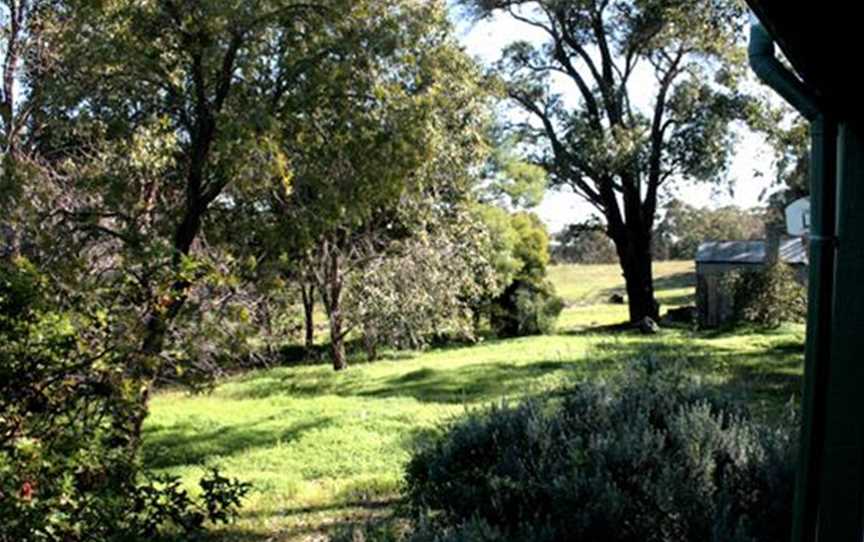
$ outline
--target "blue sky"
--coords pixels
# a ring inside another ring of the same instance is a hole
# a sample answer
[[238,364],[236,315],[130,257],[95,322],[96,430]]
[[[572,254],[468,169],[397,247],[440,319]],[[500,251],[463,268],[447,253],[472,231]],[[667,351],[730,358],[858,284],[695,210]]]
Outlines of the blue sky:
[[[684,182],[678,182],[673,191],[676,196],[694,205],[712,207],[733,204],[743,207],[760,206],[760,197],[768,187],[771,171],[772,155],[762,138],[741,130],[738,135],[739,139],[734,160],[728,173],[731,183],[720,183],[716,186]],[[454,18],[457,22],[458,36],[469,53],[483,63],[491,63],[500,57],[501,49],[515,40],[543,41],[543,32],[504,15],[478,23],[459,20],[454,10]],[[557,231],[568,224],[584,220],[592,214],[593,208],[576,195],[567,192],[549,191],[537,211],[552,232]],[[653,97],[653,85],[649,73],[644,73],[644,82],[640,84],[638,75],[631,87],[646,89],[643,93],[635,92],[634,103],[650,104]],[[557,90],[565,95],[575,96],[575,90],[562,79],[557,85]]]

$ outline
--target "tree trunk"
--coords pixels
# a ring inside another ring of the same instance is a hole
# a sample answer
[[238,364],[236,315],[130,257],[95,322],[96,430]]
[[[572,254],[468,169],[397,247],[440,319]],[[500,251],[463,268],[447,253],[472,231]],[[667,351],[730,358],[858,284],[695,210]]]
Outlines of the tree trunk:
[[375,332],[373,328],[367,328],[364,331],[363,339],[368,361],[372,362],[378,360],[378,340]]
[[342,282],[339,253],[334,249],[326,264],[327,270],[326,274],[327,286],[327,291],[324,297],[329,319],[331,356],[334,370],[341,371],[347,368],[344,343],[343,317],[341,307]]
[[345,353],[342,320],[338,297],[334,302],[330,316],[330,332],[331,336],[330,345],[331,355],[334,371],[341,371],[348,368]]
[[[138,358],[132,365],[132,372],[138,391],[138,395],[133,403],[129,405],[128,417],[122,421],[119,429],[123,432],[122,422],[128,422],[128,441],[125,446],[131,460],[136,457],[142,445],[143,425],[149,413],[150,392],[158,376],[161,367],[159,356],[163,348],[170,323],[170,319],[165,315],[151,309],[148,319],[146,331],[140,351],[134,355]],[[134,476],[134,471],[129,471],[129,476]],[[134,482],[131,478],[126,482]]]
[[314,348],[314,296],[315,288],[313,284],[306,285],[301,285],[302,298],[304,309],[305,339],[305,348],[310,351]]
[[613,237],[619,257],[625,280],[630,321],[634,323],[640,321],[646,317],[650,317],[655,321],[659,320],[659,305],[654,296],[651,240],[650,233],[645,234],[628,230],[626,235]]

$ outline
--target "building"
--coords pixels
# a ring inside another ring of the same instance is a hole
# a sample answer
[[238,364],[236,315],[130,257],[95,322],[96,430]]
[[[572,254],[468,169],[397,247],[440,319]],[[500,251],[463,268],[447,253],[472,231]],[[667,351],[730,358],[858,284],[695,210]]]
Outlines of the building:
[[[697,250],[696,265],[697,280],[696,295],[699,327],[716,327],[730,320],[734,313],[734,304],[733,293],[729,287],[729,282],[733,272],[757,271],[763,268],[768,258],[767,241],[758,240],[754,241],[714,241],[702,243]],[[781,241],[779,245],[778,260],[794,267],[802,284],[806,283],[808,270],[807,246],[800,237]]]

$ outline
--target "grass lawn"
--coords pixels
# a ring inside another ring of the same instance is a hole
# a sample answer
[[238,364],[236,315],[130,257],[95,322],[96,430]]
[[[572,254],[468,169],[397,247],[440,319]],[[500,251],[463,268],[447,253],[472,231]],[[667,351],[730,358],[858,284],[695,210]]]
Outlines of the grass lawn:
[[[254,484],[239,522],[219,532],[219,539],[251,541],[326,540],[329,529],[389,513],[398,501],[403,467],[416,440],[445,420],[492,402],[549,392],[568,379],[594,377],[617,369],[622,361],[637,355],[683,358],[708,384],[748,400],[758,411],[770,414],[799,390],[803,351],[803,326],[789,325],[776,331],[696,332],[688,330],[664,330],[661,335],[646,337],[631,333],[607,333],[595,328],[627,319],[627,307],[605,303],[611,294],[624,288],[618,267],[610,266],[556,266],[550,273],[568,304],[556,335],[484,343],[473,347],[439,349],[423,353],[393,354],[391,358],[374,364],[356,364],[344,373],[335,374],[326,366],[287,367],[245,374],[221,383],[211,394],[193,396],[176,390],[156,395],[146,427],[145,461],[151,468],[180,475],[191,483],[210,465],[219,465],[224,472]],[[665,308],[692,302],[694,278],[691,262],[669,262],[656,265],[658,299]]]

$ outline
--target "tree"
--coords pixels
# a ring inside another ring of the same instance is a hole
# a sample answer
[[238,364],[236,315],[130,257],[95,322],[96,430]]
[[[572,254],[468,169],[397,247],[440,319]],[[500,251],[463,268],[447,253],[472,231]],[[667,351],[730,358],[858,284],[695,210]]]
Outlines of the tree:
[[3,0],[0,4],[0,21],[2,29],[0,36],[0,49],[2,61],[0,68],[0,132],[0,150],[5,158],[17,158],[22,151],[21,144],[31,110],[27,107],[22,107],[23,100],[20,99],[20,85],[27,82],[27,71],[34,70],[40,64],[42,51],[39,45],[39,27],[37,23],[44,3],[37,0]]
[[35,105],[41,92],[41,76],[54,66],[49,43],[44,39],[46,23],[50,17],[50,2],[43,0],[3,0],[0,4],[0,85],[0,217],[0,255],[21,255],[23,216],[38,206],[38,198],[22,180],[44,172],[34,145],[32,134],[39,129],[40,121],[35,114]]
[[555,236],[556,244],[553,249],[552,254],[553,260],[559,263],[565,263],[597,264],[614,263],[617,259],[614,245],[605,233],[601,224],[590,223],[574,224],[564,229]]
[[176,323],[196,307],[187,302],[222,270],[205,249],[215,208],[236,207],[251,187],[275,180],[291,184],[281,139],[286,135],[279,120],[290,113],[302,117],[320,97],[303,94],[307,74],[318,60],[364,40],[366,5],[358,2],[277,0],[193,2],[184,0],[98,3],[70,0],[59,3],[49,35],[58,62],[56,68],[44,74],[36,112],[51,125],[32,137],[52,167],[51,185],[57,188],[47,214],[63,244],[54,256],[60,269],[93,264],[89,274],[81,272],[74,280],[81,289],[89,282],[95,292],[124,297],[125,324],[114,345],[128,353],[128,374],[141,394],[137,409],[129,410],[130,450],[137,450],[151,386],[172,358],[168,352]]
[[551,331],[558,316],[563,309],[563,301],[555,293],[554,286],[546,277],[550,257],[549,248],[549,236],[545,226],[537,215],[530,212],[523,211],[509,214],[510,227],[514,241],[512,247],[512,257],[518,264],[511,280],[502,283],[503,289],[492,301],[490,309],[490,323],[494,331],[500,336],[521,336],[547,333]]
[[667,206],[664,218],[657,228],[656,234],[659,242],[668,246],[670,259],[693,259],[700,244],[706,241],[741,240],[752,240],[764,238],[765,232],[764,213],[758,210],[747,210],[732,206],[721,207],[717,209],[697,208],[678,200],[672,200]]
[[0,455],[0,541],[23,540],[105,541],[159,539],[170,533],[185,539],[197,539],[207,523],[231,521],[249,485],[225,478],[215,471],[200,480],[204,495],[192,498],[181,486],[178,478],[144,472],[138,459],[125,453],[128,410],[137,408],[137,391],[124,376],[124,352],[113,349],[112,329],[123,324],[115,320],[111,308],[101,304],[101,299],[70,291],[66,285],[56,284],[23,257],[0,259]]
[[[652,236],[660,192],[674,179],[684,176],[715,181],[729,159],[732,141],[729,122],[743,115],[745,102],[734,90],[743,68],[739,38],[744,10],[737,0],[463,0],[482,17],[502,12],[543,32],[547,39],[541,48],[526,42],[512,43],[497,67],[510,99],[530,117],[519,127],[521,133],[538,144],[535,161],[548,171],[552,186],[569,187],[593,205],[605,219],[607,233],[614,243],[626,282],[631,320],[658,316],[659,308],[654,296],[652,270]],[[634,96],[634,73],[652,73],[656,96],[649,111],[640,111]],[[579,96],[574,105],[552,90],[552,76],[569,81]]]
[[770,118],[764,125],[764,132],[775,154],[776,177],[773,184],[779,189],[768,197],[768,215],[766,219],[767,224],[774,227],[785,227],[785,207],[797,199],[810,195],[810,132],[809,123],[796,112],[790,112],[787,107],[774,112],[774,118]]
[[484,169],[485,184],[480,192],[481,201],[513,209],[532,209],[541,204],[547,188],[548,182],[546,171],[541,167],[525,160],[521,155],[519,139],[512,134],[506,134],[503,127],[497,126],[491,129],[488,138],[493,148]]
[[365,269],[399,243],[439,221],[434,215],[452,216],[467,197],[477,177],[472,172],[485,152],[481,135],[485,122],[486,95],[475,65],[459,48],[452,37],[443,2],[417,3],[393,0],[370,6],[369,21],[375,23],[363,42],[319,62],[307,79],[306,94],[323,98],[302,117],[285,117],[284,153],[292,158],[291,190],[274,191],[274,208],[281,212],[283,251],[303,253],[306,266],[328,314],[332,360],[336,371],[347,367],[343,342],[355,326],[348,321],[344,301],[349,276]]
[[348,282],[345,309],[349,320],[361,330],[369,359],[375,360],[378,346],[416,349],[426,347],[432,340],[444,338],[475,339],[472,308],[481,300],[500,289],[488,257],[489,234],[466,213],[454,220],[446,219],[427,226],[426,231],[417,233],[372,262],[359,273],[352,276]]

